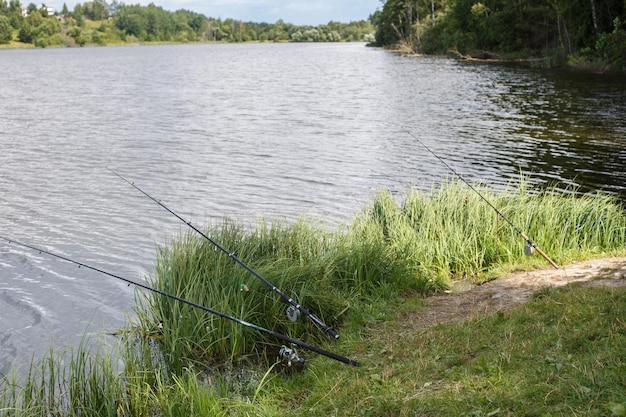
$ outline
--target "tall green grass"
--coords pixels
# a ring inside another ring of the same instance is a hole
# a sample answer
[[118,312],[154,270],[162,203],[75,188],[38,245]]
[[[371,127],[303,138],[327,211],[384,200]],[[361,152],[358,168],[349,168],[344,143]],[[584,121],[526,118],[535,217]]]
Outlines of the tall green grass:
[[51,350],[38,362],[33,361],[25,375],[20,375],[16,372],[9,376],[5,376],[0,382],[0,416],[37,416],[72,415],[117,416],[117,409],[128,410],[129,406],[125,393],[125,384],[118,374],[118,362],[104,348],[92,354],[84,340],[76,351],[72,350],[56,353]]
[[[25,375],[15,371],[10,376],[0,376],[0,417],[82,417],[157,416],[161,417],[214,416],[273,416],[277,414],[277,409],[258,400],[253,404],[246,399],[232,395],[215,381],[204,381],[191,365],[173,375],[165,366],[150,339],[133,333],[122,338],[119,350],[113,352],[102,348],[94,350],[86,343],[82,343],[76,350],[56,351],[51,350],[39,361],[33,361]],[[259,392],[263,385],[261,380],[255,384],[254,389]],[[252,397],[255,391],[246,394]]]
[[[356,320],[367,304],[409,292],[428,294],[444,290],[452,280],[482,281],[506,269],[535,268],[549,265],[538,255],[527,258],[522,254],[525,242],[516,229],[520,229],[558,263],[624,250],[626,240],[626,216],[622,207],[609,195],[580,196],[573,189],[561,192],[551,188],[536,194],[528,193],[523,182],[498,194],[483,186],[475,185],[476,190],[513,224],[515,229],[462,181],[450,181],[427,193],[413,189],[401,197],[384,190],[347,226],[331,231],[309,218],[290,224],[261,220],[251,227],[226,218],[221,224],[207,226],[206,234],[331,326],[340,326],[344,320]],[[151,284],[164,291],[287,335],[322,344],[325,338],[305,317],[295,324],[286,319],[286,305],[277,294],[205,239],[190,231],[159,250],[156,273]],[[201,363],[248,358],[267,358],[271,364],[278,348],[276,343],[250,329],[180,304],[167,298],[149,294],[139,303],[139,325],[161,341],[167,362],[178,371],[190,360]]]

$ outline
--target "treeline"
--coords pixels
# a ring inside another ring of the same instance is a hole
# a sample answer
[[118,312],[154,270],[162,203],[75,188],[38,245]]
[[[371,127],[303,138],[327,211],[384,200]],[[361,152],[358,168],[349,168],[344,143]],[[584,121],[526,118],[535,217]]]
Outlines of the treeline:
[[416,52],[431,54],[450,53],[478,58],[502,58],[506,59],[541,58],[538,62],[556,65],[567,62],[599,71],[605,70],[626,71],[626,32],[623,27],[626,17],[626,2],[622,0],[437,0],[383,0],[385,6],[373,17],[377,28],[375,45],[384,46],[404,47]]
[[374,28],[370,22],[362,21],[349,23],[329,22],[328,24],[316,26],[297,26],[280,20],[275,23],[262,23],[246,22],[230,19],[225,20],[208,18],[200,14],[184,10],[180,10],[173,13],[166,11],[160,7],[151,4],[147,6],[134,5],[122,6],[114,15],[114,25],[125,35],[132,35],[143,41],[169,41],[174,40],[207,41],[244,42],[255,41],[285,41],[310,42],[367,41],[373,40]]
[[68,46],[94,44],[100,45],[143,42],[238,42],[261,41],[322,42],[359,41],[373,42],[375,29],[371,21],[361,21],[348,23],[330,22],[324,25],[312,26],[297,26],[280,20],[274,23],[264,23],[244,22],[232,19],[215,19],[187,10],[168,11],[152,3],[147,6],[122,4],[115,0],[111,4],[104,0],[96,0],[76,5],[71,12],[65,4],[62,10],[49,16],[49,9],[43,4],[39,7],[32,3],[27,6],[27,16],[23,16],[22,6],[18,0],[0,0],[0,44],[15,41],[33,44],[38,47],[55,46]]

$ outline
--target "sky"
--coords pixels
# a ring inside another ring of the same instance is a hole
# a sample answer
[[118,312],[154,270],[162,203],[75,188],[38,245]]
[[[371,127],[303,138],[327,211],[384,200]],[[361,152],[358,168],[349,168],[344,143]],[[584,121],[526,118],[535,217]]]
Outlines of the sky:
[[[381,0],[244,0],[117,0],[121,3],[146,5],[152,2],[166,10],[173,11],[180,9],[184,9],[203,14],[208,17],[225,19],[230,18],[243,21],[274,23],[280,19],[287,23],[292,23],[296,25],[310,25],[315,26],[332,21],[346,23],[353,21],[365,20],[378,9],[382,9]],[[56,10],[61,10],[65,2],[71,11],[77,3],[84,3],[85,1],[44,0],[45,4],[52,7]],[[22,4],[29,2],[22,0]]]

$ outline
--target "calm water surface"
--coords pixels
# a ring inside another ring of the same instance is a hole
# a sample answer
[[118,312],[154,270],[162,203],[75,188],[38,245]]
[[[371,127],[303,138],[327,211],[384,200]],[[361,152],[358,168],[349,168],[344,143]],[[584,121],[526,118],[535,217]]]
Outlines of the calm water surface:
[[[403,57],[357,44],[259,44],[251,45],[197,45],[36,50],[5,50],[0,55],[0,235],[26,242],[137,281],[154,271],[155,248],[185,229],[183,224],[107,170],[113,168],[192,222],[202,224],[228,216],[250,222],[260,217],[292,220],[303,213],[326,221],[330,227],[349,222],[380,188],[389,188],[400,195],[412,185],[427,189],[450,176],[445,167],[406,132],[411,132],[466,177],[501,188],[524,172],[535,186],[556,182],[580,186],[586,193],[603,189],[625,200],[626,158],[626,81],[616,78],[549,72],[516,67],[477,65],[443,59]],[[98,334],[123,326],[126,315],[132,315],[134,289],[115,279],[0,241],[0,372],[38,356],[51,345],[77,345],[86,332]]]

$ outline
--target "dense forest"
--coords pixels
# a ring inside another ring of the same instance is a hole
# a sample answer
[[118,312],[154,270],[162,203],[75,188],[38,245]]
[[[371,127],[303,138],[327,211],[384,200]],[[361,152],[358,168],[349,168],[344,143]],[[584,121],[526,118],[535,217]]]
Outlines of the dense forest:
[[261,41],[322,42],[356,41],[373,42],[375,29],[368,20],[348,23],[330,22],[324,25],[312,26],[297,26],[280,20],[274,23],[260,23],[246,22],[230,19],[214,19],[188,10],[168,11],[152,3],[147,6],[126,5],[115,0],[110,4],[105,0],[96,0],[76,5],[71,12],[65,4],[61,11],[52,11],[43,4],[38,6],[33,3],[24,8],[19,0],[0,0],[0,44],[19,42],[39,47],[58,46],[110,45],[115,44],[155,42],[238,42]]
[[388,0],[381,0],[383,7],[373,18],[377,29],[375,45],[387,47],[402,48],[412,52],[431,54],[447,53],[469,58],[486,59],[524,60],[546,66],[554,66],[568,64],[578,68],[599,72],[611,71],[626,72],[626,32],[624,26],[626,18],[626,1],[622,0]]
[[76,5],[71,12],[65,5],[61,11],[52,11],[43,4],[23,7],[19,0],[0,0],[0,44],[31,44],[38,47],[100,45],[154,42],[239,42],[262,41],[320,42],[358,41],[412,53],[449,54],[465,58],[524,61],[540,66],[570,66],[594,72],[626,72],[626,0],[381,0],[381,7],[366,20],[347,23],[332,22],[316,26],[298,26],[280,20],[273,23],[244,22],[232,19],[215,19],[187,10],[168,11],[152,3],[147,6],[123,4],[117,1],[96,0]]

